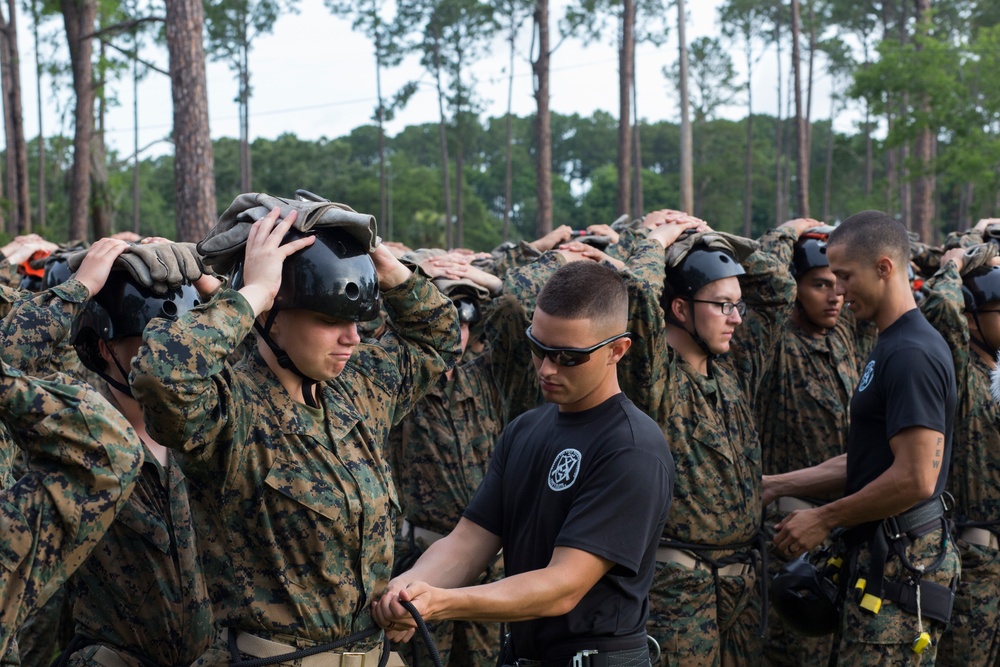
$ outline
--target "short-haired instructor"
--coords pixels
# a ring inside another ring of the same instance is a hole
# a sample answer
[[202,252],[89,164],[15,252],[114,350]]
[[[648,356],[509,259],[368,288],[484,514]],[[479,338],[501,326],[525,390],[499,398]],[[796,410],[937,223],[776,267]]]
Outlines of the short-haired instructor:
[[[670,508],[675,467],[661,429],[620,392],[616,366],[631,344],[627,331],[628,297],[625,284],[613,269],[589,262],[573,262],[559,269],[542,289],[527,335],[534,366],[547,404],[521,415],[507,427],[497,444],[488,473],[454,531],[431,546],[411,570],[393,580],[372,613],[393,640],[408,640],[415,624],[398,600],[410,601],[424,618],[511,622],[510,639],[505,650],[504,664],[564,667],[571,665],[650,665],[645,629],[656,548]],[[507,578],[490,584],[470,586],[502,547]]]
[[764,478],[764,504],[783,496],[815,496],[843,489],[845,497],[815,509],[794,511],[776,526],[775,546],[793,558],[819,545],[835,527],[844,527],[846,548],[840,579],[846,586],[838,665],[933,665],[938,641],[950,617],[959,564],[958,555],[947,528],[942,497],[948,474],[956,396],[954,367],[948,345],[917,309],[908,281],[909,239],[902,225],[884,213],[866,210],[849,218],[828,237],[829,266],[837,278],[837,290],[858,319],[874,321],[880,334],[850,403],[850,425],[846,454],[809,468]]

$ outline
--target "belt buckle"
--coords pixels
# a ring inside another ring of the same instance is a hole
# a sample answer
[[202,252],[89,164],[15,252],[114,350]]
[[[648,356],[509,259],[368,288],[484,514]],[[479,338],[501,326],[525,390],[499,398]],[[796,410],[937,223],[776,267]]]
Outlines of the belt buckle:
[[882,524],[882,528],[889,540],[899,540],[903,535],[900,531],[895,515],[885,518]]
[[573,657],[572,667],[589,667],[590,663],[589,656],[598,654],[597,650],[586,649],[577,652]]
[[[341,654],[341,665],[344,665],[348,667],[365,667],[367,653],[361,652],[345,652]],[[360,658],[360,662],[356,662],[352,659],[349,663],[347,658]]]

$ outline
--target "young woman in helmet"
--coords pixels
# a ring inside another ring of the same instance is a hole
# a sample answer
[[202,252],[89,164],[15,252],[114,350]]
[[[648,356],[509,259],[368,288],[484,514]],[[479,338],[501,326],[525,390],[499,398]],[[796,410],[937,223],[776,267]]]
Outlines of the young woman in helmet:
[[102,239],[92,246],[74,278],[52,288],[31,300],[16,304],[5,323],[10,342],[6,352],[32,373],[45,374],[61,369],[60,350],[70,338],[83,366],[99,378],[94,386],[122,414],[139,436],[145,453],[135,489],[98,546],[69,583],[76,637],[65,650],[62,665],[98,665],[110,662],[136,667],[145,664],[189,664],[207,648],[211,636],[212,612],[202,563],[196,544],[196,532],[187,483],[175,456],[149,436],[128,384],[128,369],[140,344],[142,331],[153,318],[173,319],[201,302],[196,287],[188,284],[159,295],[140,285],[125,270],[111,270],[115,260],[129,245],[117,239]]
[[[388,583],[392,561],[394,520],[398,505],[383,446],[389,429],[459,356],[459,327],[454,308],[426,279],[414,274],[383,246],[370,253],[342,229],[320,228],[304,236],[290,232],[295,213],[281,220],[278,208],[253,225],[231,286],[176,320],[148,326],[133,369],[132,390],[143,407],[148,430],[160,443],[183,451],[184,471],[206,495],[203,510],[213,521],[210,550],[219,556],[216,641],[198,662],[207,665],[260,657],[300,665],[299,649],[370,654],[366,662],[378,662],[381,634],[364,635],[372,626],[369,603]],[[376,344],[361,343],[355,322],[377,316],[380,290],[395,326]],[[256,344],[234,368],[226,359],[256,329]],[[341,657],[327,656],[333,665]]]

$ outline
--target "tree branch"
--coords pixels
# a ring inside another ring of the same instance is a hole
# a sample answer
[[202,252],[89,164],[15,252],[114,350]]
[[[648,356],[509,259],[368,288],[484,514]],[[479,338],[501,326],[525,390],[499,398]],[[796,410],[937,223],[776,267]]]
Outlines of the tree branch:
[[168,71],[162,69],[156,65],[141,58],[139,58],[136,52],[127,50],[117,46],[109,41],[99,37],[98,39],[105,45],[138,62],[148,68],[154,71],[169,77],[170,75]]
[[113,33],[128,32],[142,24],[148,22],[164,22],[166,18],[157,16],[150,16],[133,19],[109,26],[85,36],[81,39],[97,38],[102,39],[105,34]]

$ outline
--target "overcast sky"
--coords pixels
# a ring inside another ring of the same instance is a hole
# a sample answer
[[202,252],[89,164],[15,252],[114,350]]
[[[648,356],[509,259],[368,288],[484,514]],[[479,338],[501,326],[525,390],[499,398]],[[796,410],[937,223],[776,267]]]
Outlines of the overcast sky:
[[[299,12],[281,17],[270,34],[258,37],[250,56],[251,83],[250,136],[272,138],[288,131],[306,139],[340,136],[371,120],[376,96],[373,48],[363,36],[352,31],[349,22],[332,15],[321,0],[301,0]],[[552,111],[588,115],[599,109],[618,115],[617,49],[611,33],[605,41],[585,46],[575,39],[566,40],[552,57]],[[639,116],[648,120],[677,119],[676,94],[661,72],[678,58],[674,25],[677,10],[670,10],[671,36],[663,47],[641,44],[636,55]],[[438,120],[436,96],[429,77],[424,74],[415,56],[383,75],[383,91],[388,97],[408,81],[422,78],[426,81],[388,129],[392,135],[407,125]],[[171,127],[171,102],[168,77],[152,71],[139,84],[139,146],[145,146],[168,135]],[[211,136],[239,136],[235,74],[223,63],[209,62],[207,66]],[[499,36],[488,57],[471,67],[487,116],[501,116],[506,109],[508,50]],[[128,75],[113,86],[119,105],[108,114],[107,142],[123,156],[133,152],[132,81]],[[47,77],[43,81],[45,134],[72,132],[72,115],[65,112],[72,97],[68,78],[57,82]],[[29,22],[22,14],[20,30],[26,133],[31,138],[38,133],[33,51]],[[515,68],[513,111],[521,116],[534,111],[528,54],[531,22],[527,23]],[[768,53],[754,72],[754,111],[776,113],[776,73],[774,53]],[[717,9],[722,0],[699,0],[688,3],[691,20],[688,30],[689,41],[703,35],[718,36]],[[816,89],[814,94],[813,119],[829,117],[829,88],[821,59],[817,59]],[[167,69],[166,51],[149,47],[143,57]],[[552,27],[554,32],[567,2],[552,0]],[[746,114],[744,101],[722,111],[724,117],[741,118]],[[65,43],[58,17],[47,25],[59,45]],[[731,51],[741,82],[746,73],[735,44]],[[838,129],[849,132],[853,119],[849,114],[838,121]],[[148,155],[170,151],[169,145],[161,142],[148,149]]]

